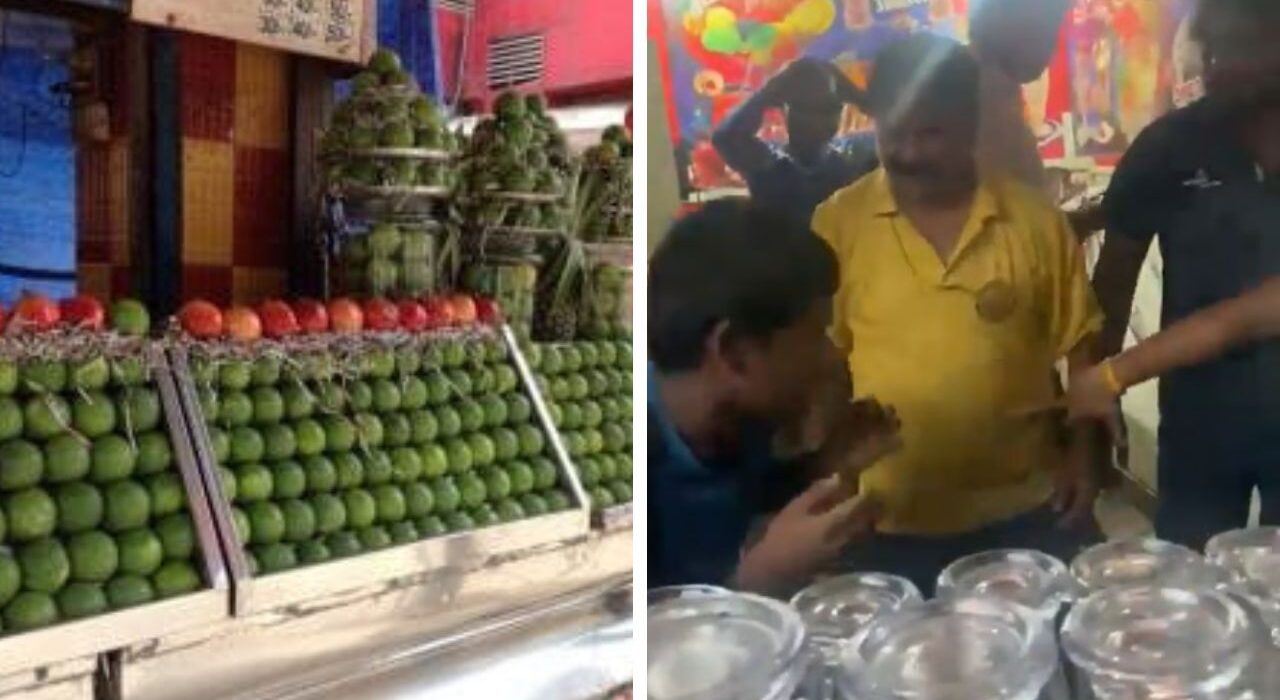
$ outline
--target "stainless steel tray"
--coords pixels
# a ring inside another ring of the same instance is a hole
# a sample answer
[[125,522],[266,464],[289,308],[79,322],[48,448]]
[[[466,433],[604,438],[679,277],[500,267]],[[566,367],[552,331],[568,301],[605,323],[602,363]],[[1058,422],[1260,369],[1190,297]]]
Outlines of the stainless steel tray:
[[229,616],[229,577],[195,452],[188,436],[171,369],[158,345],[150,345],[148,352],[163,409],[164,418],[173,447],[176,465],[182,478],[199,545],[200,569],[206,588],[198,592],[29,632],[0,638],[0,677],[114,650],[216,622]]
[[200,476],[211,497],[213,516],[231,580],[233,615],[245,616],[272,611],[324,597],[383,584],[391,588],[400,581],[441,569],[473,569],[503,556],[586,536],[589,531],[589,509],[587,497],[556,430],[552,426],[546,405],[510,327],[503,326],[499,332],[514,361],[521,385],[533,404],[538,422],[547,436],[563,483],[569,487],[572,507],[566,511],[420,541],[347,558],[263,576],[250,575],[247,561],[236,537],[229,503],[221,495],[217,466],[184,350],[171,353],[178,387],[197,457]]

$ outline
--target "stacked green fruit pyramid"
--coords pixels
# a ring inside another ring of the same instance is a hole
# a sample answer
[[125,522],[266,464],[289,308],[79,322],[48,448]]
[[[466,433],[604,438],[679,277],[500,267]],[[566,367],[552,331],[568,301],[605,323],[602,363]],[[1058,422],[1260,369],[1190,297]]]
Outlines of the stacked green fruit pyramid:
[[584,312],[579,315],[578,336],[593,339],[606,339],[624,334],[630,320],[631,298],[630,269],[608,262],[599,262],[592,267],[589,291],[585,296]]
[[192,369],[226,497],[252,570],[264,574],[570,508],[572,500],[560,487],[559,471],[504,343],[492,330],[423,335],[390,346],[381,339],[363,338],[343,356],[291,353],[288,358],[265,355],[249,358],[217,357],[216,348],[195,348]]
[[[352,80],[352,95],[337,105],[321,143],[321,154],[329,165],[329,181],[340,186],[375,186],[453,188],[457,179],[449,156],[459,149],[459,138],[448,130],[444,113],[432,98],[422,93],[395,53],[386,49],[379,49],[373,54],[367,67]],[[388,153],[386,149],[420,149],[439,153],[440,157],[426,158]]]
[[461,280],[463,289],[471,293],[494,299],[500,306],[507,321],[522,335],[527,336],[532,326],[540,258],[536,256],[500,256],[494,255],[470,262],[464,271]]
[[529,361],[536,364],[539,382],[554,423],[588,493],[593,509],[601,510],[632,501],[632,348],[629,340],[582,340],[566,343],[535,345]]
[[496,225],[518,230],[536,229],[547,231],[561,231],[567,223],[567,214],[562,200],[574,165],[564,135],[546,109],[541,97],[506,92],[496,100],[494,115],[479,122],[474,131],[463,159],[460,195],[463,214],[476,234]]
[[576,235],[584,241],[629,240],[632,236],[632,143],[625,127],[615,125],[606,129],[599,144],[591,147],[583,154],[581,171],[578,180],[575,198],[576,216]]
[[187,593],[204,587],[197,567],[198,547],[183,481],[176,467],[160,397],[142,356],[142,341],[133,341],[128,355],[95,354],[49,359],[0,359],[0,606],[3,610],[3,633],[16,633]]

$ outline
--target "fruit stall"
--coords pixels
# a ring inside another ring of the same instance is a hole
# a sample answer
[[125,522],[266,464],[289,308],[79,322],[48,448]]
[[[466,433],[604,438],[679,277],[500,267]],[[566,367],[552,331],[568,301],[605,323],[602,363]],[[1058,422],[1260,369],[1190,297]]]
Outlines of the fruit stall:
[[[30,290],[0,308],[0,698],[100,699],[460,696],[596,698],[628,686],[632,675],[631,592],[632,406],[630,136],[621,124],[597,130],[588,148],[559,125],[555,103],[536,86],[494,95],[491,113],[462,116],[434,95],[396,52],[364,42],[324,49],[281,38],[245,37],[235,1],[215,21],[166,2],[135,2],[136,19],[278,48],[346,63],[332,83],[335,98],[314,119],[314,145],[298,176],[314,176],[309,212],[292,223],[306,233],[281,263],[290,284],[272,286],[260,247],[249,255],[237,230],[227,284],[218,286],[198,217],[219,218],[198,199],[212,141],[184,133],[177,194],[160,181],[147,197],[180,196],[179,258],[165,258],[162,216],[135,246],[128,267],[113,263],[108,286],[84,284],[65,298]],[[246,149],[235,141],[232,226],[266,236],[249,209],[280,211],[271,183],[240,171]],[[264,143],[265,137],[247,112],[235,116],[236,129]],[[186,69],[199,81],[193,39],[181,38]],[[239,60],[264,62],[264,55],[233,47]],[[139,276],[131,295],[121,273]]]

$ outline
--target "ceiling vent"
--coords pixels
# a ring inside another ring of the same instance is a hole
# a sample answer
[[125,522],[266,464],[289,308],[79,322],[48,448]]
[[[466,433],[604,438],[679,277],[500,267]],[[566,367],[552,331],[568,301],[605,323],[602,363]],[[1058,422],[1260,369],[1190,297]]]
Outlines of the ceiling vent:
[[437,0],[437,5],[438,9],[470,14],[474,11],[475,0]]
[[487,62],[487,85],[490,90],[502,90],[539,81],[543,78],[545,72],[546,56],[546,41],[544,33],[515,35],[495,38],[488,41]]

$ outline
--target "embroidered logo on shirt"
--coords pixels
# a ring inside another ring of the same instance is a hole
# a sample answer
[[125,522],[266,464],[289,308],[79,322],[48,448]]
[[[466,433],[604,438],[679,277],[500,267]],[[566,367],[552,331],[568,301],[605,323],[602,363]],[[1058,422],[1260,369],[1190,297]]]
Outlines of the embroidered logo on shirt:
[[1008,282],[1001,280],[994,280],[983,286],[978,293],[976,303],[976,310],[981,318],[994,323],[1004,321],[1012,315],[1016,305],[1017,299],[1015,290]]
[[1193,187],[1199,189],[1207,189],[1222,186],[1222,181],[1210,178],[1207,172],[1203,167],[1197,170],[1195,177],[1184,181],[1183,185],[1187,187]]

